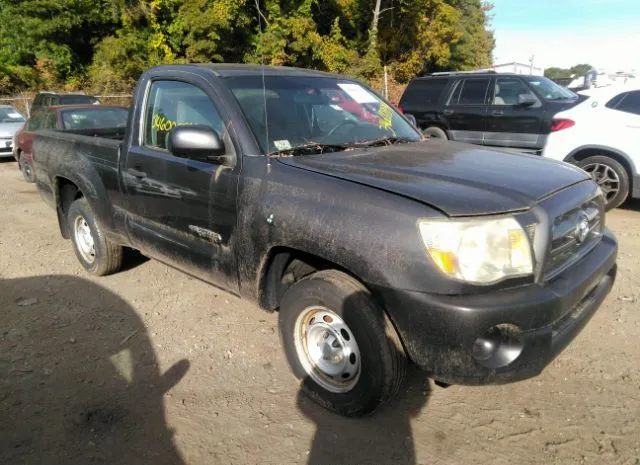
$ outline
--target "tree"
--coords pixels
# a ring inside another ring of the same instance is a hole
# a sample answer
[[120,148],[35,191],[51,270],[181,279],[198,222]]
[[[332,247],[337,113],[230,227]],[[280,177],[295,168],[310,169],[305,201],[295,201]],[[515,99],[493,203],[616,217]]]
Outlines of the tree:
[[[460,34],[460,39],[452,45],[451,59],[446,67],[451,70],[467,70],[487,68],[492,65],[492,54],[495,44],[493,33],[490,29],[490,15],[493,5],[480,0],[452,0],[448,2],[460,12],[460,20],[457,25],[457,30]],[[430,70],[442,70],[443,68],[436,66]]]

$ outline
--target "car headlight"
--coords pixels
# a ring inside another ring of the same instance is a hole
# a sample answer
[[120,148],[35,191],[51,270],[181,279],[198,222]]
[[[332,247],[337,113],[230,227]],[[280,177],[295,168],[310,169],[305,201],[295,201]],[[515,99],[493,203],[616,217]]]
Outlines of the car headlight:
[[488,285],[512,277],[529,275],[533,273],[533,258],[530,240],[518,221],[511,217],[506,218],[475,220],[422,220],[418,222],[420,234],[430,256],[441,271],[450,277],[470,283]]

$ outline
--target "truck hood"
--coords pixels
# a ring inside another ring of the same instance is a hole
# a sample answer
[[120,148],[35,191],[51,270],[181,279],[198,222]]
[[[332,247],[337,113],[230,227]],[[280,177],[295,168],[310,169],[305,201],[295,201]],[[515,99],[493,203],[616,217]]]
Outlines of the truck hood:
[[564,163],[533,156],[516,154],[464,144],[434,140],[414,143],[309,156],[304,155],[278,159],[282,164],[377,188],[421,202],[454,217],[497,214],[524,210],[533,206],[540,200],[569,186],[590,179],[583,171]]

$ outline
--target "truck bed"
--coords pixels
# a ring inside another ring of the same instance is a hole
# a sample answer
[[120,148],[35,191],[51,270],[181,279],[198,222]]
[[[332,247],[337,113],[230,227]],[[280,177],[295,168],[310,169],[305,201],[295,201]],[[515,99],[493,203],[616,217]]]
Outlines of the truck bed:
[[[120,196],[118,177],[118,160],[120,145],[124,136],[124,129],[104,129],[61,131],[43,131],[35,135],[33,143],[33,165],[36,178],[36,184],[44,200],[51,205],[55,206],[55,192],[56,186],[60,179],[67,179],[78,185],[86,186],[87,195],[98,197],[104,199],[96,204],[110,208],[110,203]],[[96,191],[102,189],[107,190],[103,192]],[[108,203],[103,201],[109,199]]]

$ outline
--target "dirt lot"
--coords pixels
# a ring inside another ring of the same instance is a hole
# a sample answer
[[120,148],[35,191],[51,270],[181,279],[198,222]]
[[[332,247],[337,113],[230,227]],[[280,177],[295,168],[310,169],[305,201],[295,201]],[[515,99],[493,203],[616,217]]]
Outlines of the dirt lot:
[[55,214],[40,199],[33,185],[24,184],[14,162],[0,162],[0,463],[7,464],[246,464],[351,463],[382,464],[640,464],[640,237],[640,205],[636,203],[609,215],[608,222],[620,239],[619,279],[611,296],[574,343],[538,378],[512,385],[480,388],[461,387],[439,388],[414,373],[401,398],[370,418],[349,421],[332,415],[301,398],[280,349],[275,316],[161,264],[133,254],[128,258],[126,270],[110,277],[94,279],[83,274],[69,243],[59,236]]

